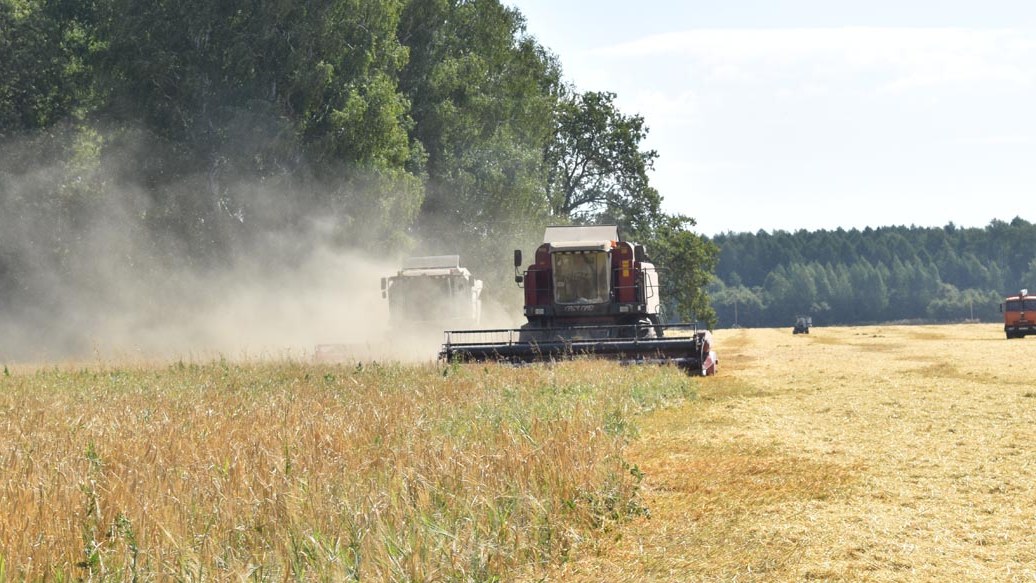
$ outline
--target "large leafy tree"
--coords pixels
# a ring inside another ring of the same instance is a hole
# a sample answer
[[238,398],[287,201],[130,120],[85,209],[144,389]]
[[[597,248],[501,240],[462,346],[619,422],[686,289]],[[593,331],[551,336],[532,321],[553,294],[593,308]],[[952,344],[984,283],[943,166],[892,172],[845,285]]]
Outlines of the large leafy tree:
[[[577,93],[562,86],[558,60],[527,34],[522,14],[498,0],[319,0],[315,2],[163,0],[0,0],[0,212],[22,219],[0,233],[0,291],[27,265],[53,263],[62,275],[82,264],[91,225],[117,219],[134,243],[121,264],[159,274],[159,255],[194,265],[224,267],[267,237],[283,241],[319,220],[337,243],[392,252],[411,247],[418,236],[429,243],[420,252],[461,252],[470,263],[509,272],[509,250],[536,242],[546,222],[604,222],[621,224],[623,232],[679,262],[697,249],[689,218],[666,216],[647,177],[657,153],[640,148],[647,131],[642,117],[621,114],[611,93]],[[707,253],[694,265],[707,270]]]
[[92,5],[56,0],[0,0],[0,141],[16,134],[52,126],[82,112],[90,100],[89,86],[90,72],[86,65],[94,40],[91,35]]
[[57,0],[0,0],[0,297],[0,307],[15,304],[20,297],[37,307],[43,305],[43,295],[29,283],[33,271],[50,268],[67,270],[76,264],[71,255],[77,245],[77,225],[90,210],[90,190],[96,186],[94,139],[81,123],[96,101],[91,89],[93,71],[89,67],[90,56],[97,46],[92,27],[94,4]]
[[560,71],[553,57],[525,32],[525,23],[520,13],[496,0],[409,0],[403,14],[398,38],[410,51],[410,60],[401,75],[401,86],[412,105],[413,137],[427,151],[426,196],[419,222],[420,232],[430,244],[464,251],[487,267],[506,263],[505,240],[533,225],[539,227],[546,212],[540,187],[543,147],[551,137],[550,117],[559,85]]
[[765,306],[758,290],[753,290],[739,284],[728,286],[716,278],[707,286],[712,305],[717,310],[717,324],[729,327],[737,327],[758,325]]
[[718,257],[718,249],[712,242],[691,230],[695,223],[692,218],[679,215],[671,215],[660,218],[653,227],[648,249],[652,258],[661,268],[661,291],[664,304],[670,312],[667,316],[671,318],[701,322],[711,329],[717,324],[717,315],[708,297],[707,287],[712,280]]
[[570,93],[559,101],[555,116],[554,136],[545,151],[546,173],[546,193],[552,215],[580,222],[616,222],[629,232],[645,233],[662,217],[660,195],[650,184],[648,175],[658,154],[654,150],[642,150],[641,144],[649,131],[640,115],[624,115],[614,103],[616,94],[607,92]]
[[[386,241],[393,241],[412,221],[420,201],[420,184],[407,168],[421,153],[409,140],[409,104],[397,87],[398,74],[408,54],[395,38],[401,7],[395,0],[335,0],[312,3],[231,1],[214,3],[189,0],[183,2],[110,0],[102,12],[102,32],[109,45],[101,64],[110,98],[103,113],[116,123],[142,125],[149,155],[130,178],[144,182],[156,200],[157,214],[170,217],[176,226],[226,225],[239,231],[291,225],[299,210],[317,206],[334,218],[342,242],[381,248]],[[219,232],[185,233],[186,237],[219,246]],[[264,182],[266,197],[256,197],[256,180]]]
[[568,92],[558,102],[554,118],[554,134],[545,151],[545,193],[552,216],[564,222],[617,224],[626,238],[646,244],[653,259],[662,271],[662,297],[670,318],[699,320],[711,328],[716,324],[717,316],[708,299],[706,287],[716,266],[718,249],[711,242],[691,231],[696,222],[690,217],[666,214],[661,210],[662,196],[650,184],[648,173],[658,155],[655,151],[641,148],[648,131],[642,116],[623,114],[615,104],[616,94],[605,92]]

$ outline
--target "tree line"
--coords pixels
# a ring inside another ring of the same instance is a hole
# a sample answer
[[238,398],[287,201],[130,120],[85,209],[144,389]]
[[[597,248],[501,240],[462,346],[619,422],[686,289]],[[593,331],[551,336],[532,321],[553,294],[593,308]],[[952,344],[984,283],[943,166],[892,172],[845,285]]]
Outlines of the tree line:
[[955,322],[968,320],[995,321],[999,319],[999,304],[1005,294],[1017,293],[1020,288],[1036,289],[1036,227],[1020,217],[1009,222],[995,220],[983,228],[960,228],[951,223],[943,227],[891,227],[788,232],[728,233],[711,238],[720,250],[715,280],[708,286],[720,326],[789,326],[797,315],[812,315],[816,324],[854,324],[899,321]]
[[641,115],[621,112],[610,92],[582,92],[564,82],[560,60],[527,32],[523,14],[497,0],[320,0],[315,2],[164,0],[0,0],[0,218],[0,310],[57,304],[53,286],[75,282],[82,294],[113,295],[101,281],[111,272],[159,280],[170,265],[199,274],[219,270],[258,249],[269,269],[274,247],[282,267],[311,251],[313,240],[294,236],[313,232],[322,244],[381,255],[457,253],[487,281],[509,281],[511,249],[534,247],[547,223],[617,223],[628,237],[646,243],[657,261],[681,266],[666,283],[672,310],[684,316],[715,322],[704,288],[716,260],[716,246],[692,231],[694,219],[661,211],[662,197],[647,180],[657,153],[641,147],[649,129]]

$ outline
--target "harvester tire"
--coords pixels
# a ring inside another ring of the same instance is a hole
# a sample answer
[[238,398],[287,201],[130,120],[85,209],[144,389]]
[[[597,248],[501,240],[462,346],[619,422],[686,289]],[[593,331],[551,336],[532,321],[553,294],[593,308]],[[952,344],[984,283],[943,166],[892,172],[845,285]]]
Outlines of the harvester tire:
[[645,318],[638,321],[637,324],[637,339],[646,339],[658,337],[657,330],[653,322],[649,319]]
[[530,324],[526,324],[520,328],[519,339],[519,343],[527,344],[542,341],[546,339],[544,334],[542,331],[540,326]]

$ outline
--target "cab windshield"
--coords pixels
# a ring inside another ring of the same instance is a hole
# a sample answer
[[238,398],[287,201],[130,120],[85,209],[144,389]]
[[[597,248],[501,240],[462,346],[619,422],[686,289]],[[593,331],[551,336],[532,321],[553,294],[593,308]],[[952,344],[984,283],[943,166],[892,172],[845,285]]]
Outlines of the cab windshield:
[[1027,311],[1036,311],[1036,299],[1027,299],[1021,300],[1008,300],[1006,303],[1006,311],[1010,312]]
[[562,304],[583,303],[603,303],[609,300],[609,283],[610,266],[608,253],[601,251],[572,251],[570,252],[556,252],[552,255],[555,296],[555,301]]
[[390,312],[397,320],[428,321],[456,317],[458,311],[467,307],[468,295],[468,283],[463,277],[453,276],[413,276],[394,278],[390,298]]

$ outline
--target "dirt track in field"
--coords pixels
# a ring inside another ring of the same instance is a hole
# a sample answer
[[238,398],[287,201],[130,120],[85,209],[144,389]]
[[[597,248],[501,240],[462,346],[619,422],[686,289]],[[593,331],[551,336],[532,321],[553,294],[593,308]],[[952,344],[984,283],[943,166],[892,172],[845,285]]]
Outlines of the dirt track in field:
[[790,329],[717,331],[716,343],[721,359],[720,375],[702,380],[699,401],[645,418],[641,438],[631,445],[627,458],[644,472],[643,500],[652,515],[625,525],[601,545],[546,576],[548,580],[573,581],[1035,581],[1036,576],[1036,338],[1007,341],[997,324],[813,328],[810,335],[793,335]]

